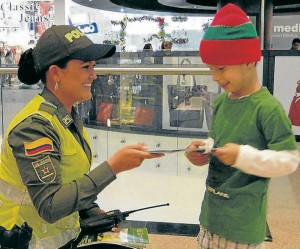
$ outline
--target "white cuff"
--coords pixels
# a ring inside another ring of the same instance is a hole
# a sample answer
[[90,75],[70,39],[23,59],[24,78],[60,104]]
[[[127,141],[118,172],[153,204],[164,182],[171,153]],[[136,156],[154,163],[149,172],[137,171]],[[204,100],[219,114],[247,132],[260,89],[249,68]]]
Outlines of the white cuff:
[[275,177],[287,175],[291,173],[296,170],[300,161],[299,150],[285,151],[263,150],[261,151],[251,146],[247,145],[239,145],[239,152],[236,161],[232,166],[248,174],[264,177]]

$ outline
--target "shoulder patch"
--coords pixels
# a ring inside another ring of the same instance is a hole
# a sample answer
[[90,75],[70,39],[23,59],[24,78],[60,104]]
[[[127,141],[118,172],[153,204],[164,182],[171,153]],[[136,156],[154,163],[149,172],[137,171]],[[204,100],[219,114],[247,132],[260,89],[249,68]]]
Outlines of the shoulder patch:
[[48,113],[52,115],[54,114],[57,108],[56,106],[49,102],[45,101],[43,102],[42,102],[39,108],[39,111],[43,111]]
[[42,137],[44,138],[41,138],[32,142],[24,143],[25,155],[30,156],[34,156],[42,153],[48,151],[53,151],[53,142],[50,138],[46,137]]
[[35,171],[37,176],[41,182],[46,183],[52,182],[55,180],[56,176],[56,171],[54,167],[50,157],[48,155],[40,160],[31,163]]

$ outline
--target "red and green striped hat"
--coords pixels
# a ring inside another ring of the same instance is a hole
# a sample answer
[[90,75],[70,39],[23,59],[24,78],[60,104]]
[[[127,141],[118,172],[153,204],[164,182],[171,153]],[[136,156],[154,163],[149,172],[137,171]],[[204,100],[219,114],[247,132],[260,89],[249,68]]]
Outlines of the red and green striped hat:
[[209,26],[200,43],[199,55],[204,63],[214,65],[234,65],[257,61],[261,60],[261,53],[260,42],[255,27],[243,10],[234,4],[227,4],[217,12],[210,26]]

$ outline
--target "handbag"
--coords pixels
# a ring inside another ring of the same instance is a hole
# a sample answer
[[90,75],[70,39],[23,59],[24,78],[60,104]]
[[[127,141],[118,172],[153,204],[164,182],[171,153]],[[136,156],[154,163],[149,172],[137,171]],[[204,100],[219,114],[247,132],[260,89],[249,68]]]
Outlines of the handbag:
[[[183,103],[188,107],[190,104],[190,98],[193,97],[204,97],[207,92],[207,86],[202,84],[201,85],[197,85],[195,75],[192,75],[193,86],[186,86],[186,85],[182,83],[181,78],[180,80],[181,75],[178,75],[177,78],[176,85],[168,85],[167,88],[168,92],[168,96],[169,110],[175,109],[180,105]],[[191,64],[190,60],[186,58],[181,61],[181,66],[185,61]]]
[[103,102],[99,104],[97,115],[97,121],[102,122],[107,122],[108,119],[111,119],[112,115],[113,108],[115,107],[115,104],[114,104],[110,102]]
[[[192,74],[193,86],[186,86],[181,83],[180,75],[178,75],[176,85],[167,85],[168,94],[169,112],[170,117],[169,121],[171,127],[199,128],[203,128],[204,117],[204,112],[205,104],[204,106],[205,95],[207,91],[207,85],[197,85],[195,76]],[[191,63],[189,59],[186,58],[181,61],[181,66],[185,62]]]
[[187,106],[185,102],[182,103],[178,105],[176,109],[173,109],[169,111],[170,117],[170,126],[173,127],[197,128],[201,128],[203,127],[204,117],[204,102],[203,97],[191,97],[189,100],[189,105]]
[[141,126],[151,126],[153,125],[154,117],[154,111],[152,108],[142,107],[136,107],[135,110],[134,121],[134,125]]
[[156,85],[153,85],[141,83],[137,86],[135,86],[135,89],[137,89],[137,91],[133,92],[132,103],[132,107],[134,108],[140,106],[145,107],[149,107],[149,105],[155,105],[157,102],[158,98],[160,95],[160,86]]

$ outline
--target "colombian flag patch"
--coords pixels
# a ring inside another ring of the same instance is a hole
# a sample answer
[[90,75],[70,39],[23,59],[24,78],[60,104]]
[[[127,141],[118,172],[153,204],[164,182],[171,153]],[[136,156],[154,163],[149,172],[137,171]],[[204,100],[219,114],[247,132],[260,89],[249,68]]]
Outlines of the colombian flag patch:
[[24,143],[25,155],[30,156],[34,156],[47,151],[53,151],[53,143],[51,139],[47,137],[43,137],[35,141],[27,143]]

